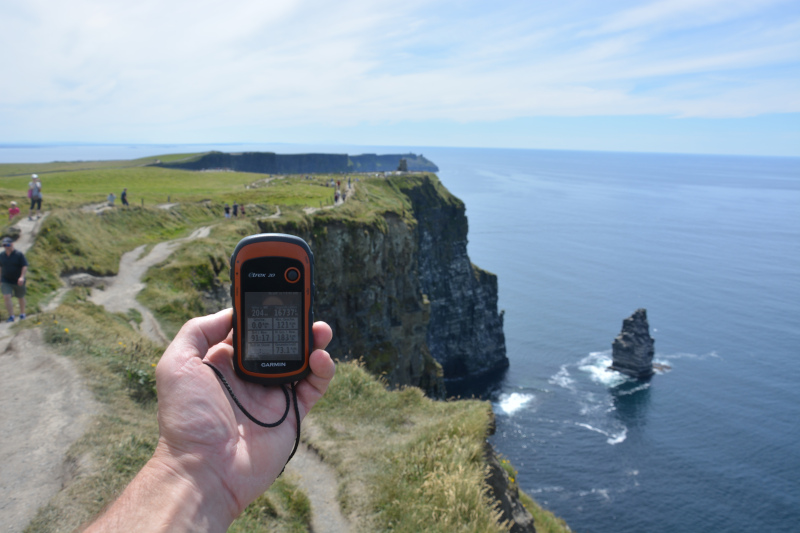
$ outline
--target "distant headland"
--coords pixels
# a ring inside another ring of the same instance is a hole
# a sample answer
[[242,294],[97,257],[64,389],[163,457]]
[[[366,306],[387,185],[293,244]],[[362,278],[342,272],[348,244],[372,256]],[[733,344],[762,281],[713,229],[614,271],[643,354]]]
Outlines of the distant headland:
[[398,170],[401,160],[405,160],[406,169],[411,172],[436,172],[440,169],[421,154],[390,154],[386,155],[370,154],[357,155],[312,153],[302,154],[278,154],[271,152],[255,152],[229,153],[213,151],[205,153],[192,155],[184,159],[165,162],[158,160],[152,164],[157,166],[190,170],[227,169],[234,171],[270,174],[355,173],[372,172],[389,172]]

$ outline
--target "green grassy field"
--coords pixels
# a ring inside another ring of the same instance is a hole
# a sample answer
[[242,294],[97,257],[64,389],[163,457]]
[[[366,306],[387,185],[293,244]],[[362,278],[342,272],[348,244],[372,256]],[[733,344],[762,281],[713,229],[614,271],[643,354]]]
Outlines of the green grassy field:
[[[225,203],[316,206],[332,204],[334,190],[325,186],[322,179],[306,180],[299,176],[273,180],[266,184],[256,184],[267,177],[260,174],[221,172],[195,172],[154,167],[133,167],[129,168],[105,168],[82,170],[60,171],[45,175],[40,175],[43,186],[43,209],[71,208],[92,203],[105,203],[108,194],[113,192],[117,198],[117,206],[123,188],[127,188],[129,203],[139,206],[153,206],[166,203],[207,201],[220,207]],[[27,192],[30,175],[0,177],[0,204],[7,206],[11,200],[16,200],[24,211],[24,204],[28,203]],[[255,183],[253,188],[245,188]]]
[[[50,212],[30,253],[29,296],[31,309],[40,308],[60,285],[62,274],[84,271],[102,275],[116,274],[121,254],[134,248],[184,236],[199,226],[212,226],[210,236],[180,246],[167,261],[148,272],[139,299],[154,311],[170,335],[187,319],[204,311],[203,292],[227,281],[227,257],[238,239],[258,231],[257,219],[281,211],[283,220],[299,224],[308,217],[301,208],[332,204],[332,189],[324,185],[331,176],[288,176],[265,183],[265,175],[227,172],[191,172],[139,166],[133,162],[103,162],[92,168],[90,163],[56,163],[43,175],[45,206]],[[390,391],[358,363],[340,363],[328,394],[308,417],[304,437],[336,469],[340,479],[339,499],[344,512],[358,516],[357,531],[504,531],[487,495],[484,480],[486,467],[481,455],[490,420],[490,404],[478,401],[433,402],[415,388]],[[91,465],[40,511],[26,531],[72,531],[90,519],[115,497],[152,453],[157,437],[153,366],[163,350],[140,335],[135,326],[142,316],[110,313],[87,301],[88,289],[72,289],[55,312],[41,313],[17,327],[40,327],[57,351],[75,360],[92,392],[103,407],[90,431],[70,448],[68,462]],[[411,205],[401,189],[420,176],[388,179],[361,177],[345,206],[316,212],[318,219],[382,224],[384,212],[391,211],[414,223]],[[310,518],[309,498],[289,479],[281,479],[236,521],[230,531],[309,531]],[[0,202],[24,197],[32,165],[0,165]],[[127,186],[132,206],[95,213],[81,211],[80,206],[102,202],[111,190],[118,194]],[[562,523],[527,498],[526,505],[536,514],[538,531],[568,531]],[[235,201],[248,205],[247,219],[224,220],[221,205]],[[168,199],[179,204],[166,210],[154,206]]]

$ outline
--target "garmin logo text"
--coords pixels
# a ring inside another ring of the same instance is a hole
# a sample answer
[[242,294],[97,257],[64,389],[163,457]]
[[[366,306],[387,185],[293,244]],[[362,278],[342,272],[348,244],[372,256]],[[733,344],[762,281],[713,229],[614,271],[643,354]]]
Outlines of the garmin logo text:
[[268,362],[262,362],[260,367],[285,367],[287,363],[283,362],[272,362],[266,363]]
[[248,277],[252,278],[257,277],[266,277],[266,273],[256,273],[252,272],[248,274]]

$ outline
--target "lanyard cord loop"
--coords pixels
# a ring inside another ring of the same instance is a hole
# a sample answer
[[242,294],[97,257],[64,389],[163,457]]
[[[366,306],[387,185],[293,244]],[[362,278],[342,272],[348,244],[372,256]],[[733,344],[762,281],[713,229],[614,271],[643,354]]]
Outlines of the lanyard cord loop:
[[[278,426],[284,422],[288,415],[291,403],[288,390],[286,388],[285,384],[280,384],[286,399],[286,408],[282,416],[277,422],[271,423],[262,422],[249,413],[237,398],[222,372],[210,363],[203,361],[203,363],[210,367],[222,382],[231,397],[237,406],[247,418],[257,425],[266,428],[273,428]],[[300,434],[300,416],[297,398],[296,385],[293,381],[291,384],[292,396],[296,418],[296,437],[293,449],[287,461],[291,460],[299,446]]]

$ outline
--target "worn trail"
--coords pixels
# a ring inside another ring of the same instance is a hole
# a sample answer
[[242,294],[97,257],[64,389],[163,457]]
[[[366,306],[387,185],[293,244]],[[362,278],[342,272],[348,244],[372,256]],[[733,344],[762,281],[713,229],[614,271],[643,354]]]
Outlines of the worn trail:
[[[15,333],[9,328],[13,325],[3,322],[0,326],[0,371],[4,381],[0,389],[0,499],[0,532],[22,532],[39,508],[46,504],[61,488],[71,474],[65,464],[66,453],[72,443],[84,433],[91,419],[100,408],[84,385],[78,371],[70,359],[57,354],[43,341],[41,329],[30,329]],[[24,252],[29,250],[44,218],[33,221],[24,218],[15,226],[22,232],[14,247]]]
[[203,227],[194,231],[187,237],[157,244],[152,249],[146,256],[141,257],[146,247],[142,245],[122,255],[117,276],[106,278],[108,283],[104,290],[94,288],[90,296],[91,301],[106,308],[108,311],[125,313],[132,308],[137,310],[142,316],[141,332],[152,340],[160,344],[168,344],[169,340],[161,328],[158,322],[150,311],[136,300],[136,296],[146,285],[141,281],[148,269],[166,260],[180,244],[193,240],[206,237],[210,234],[210,227]]

